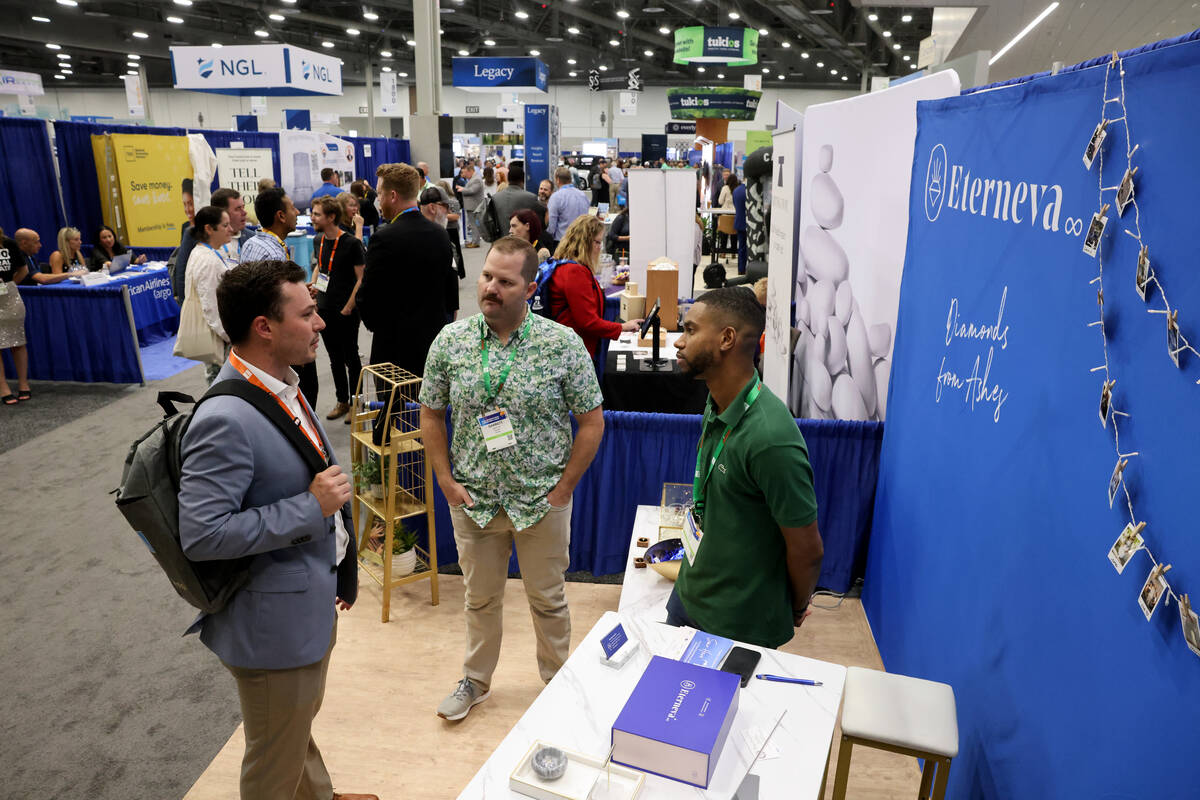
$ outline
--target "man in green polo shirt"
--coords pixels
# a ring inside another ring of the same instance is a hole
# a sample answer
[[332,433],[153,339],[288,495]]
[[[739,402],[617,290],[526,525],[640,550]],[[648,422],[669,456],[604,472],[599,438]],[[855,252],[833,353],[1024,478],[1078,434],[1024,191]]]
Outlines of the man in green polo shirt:
[[705,381],[711,393],[705,410],[694,481],[694,520],[700,538],[693,538],[694,556],[684,559],[676,585],[667,605],[668,622],[774,649],[790,640],[807,614],[808,600],[815,589],[823,556],[811,470],[805,442],[787,407],[762,384],[754,367],[765,314],[752,293],[740,287],[712,290],[701,296],[686,315],[683,335],[676,341],[677,359],[685,373]]
[[[463,678],[437,709],[438,716],[456,721],[488,697],[503,635],[503,602],[510,552],[515,545],[536,634],[539,674],[548,683],[569,655],[570,621],[563,578],[568,564],[573,491],[595,455],[604,430],[602,397],[592,363],[578,333],[530,311],[527,301],[537,288],[537,258],[531,245],[520,237],[506,236],[493,243],[476,284],[481,314],[444,326],[430,347],[419,397],[422,436],[426,451],[450,508],[464,581],[467,641]],[[452,408],[453,440],[447,442],[446,407]],[[569,412],[579,427],[573,439]]]

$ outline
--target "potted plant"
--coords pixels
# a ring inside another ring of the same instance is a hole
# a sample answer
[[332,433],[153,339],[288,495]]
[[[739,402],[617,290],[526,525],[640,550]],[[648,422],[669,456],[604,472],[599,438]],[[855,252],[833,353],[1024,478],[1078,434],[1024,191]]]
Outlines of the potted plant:
[[363,494],[369,493],[375,500],[383,500],[383,487],[382,472],[379,459],[370,453],[366,460],[354,465],[353,472],[358,491]]
[[417,536],[415,532],[405,526],[402,520],[398,520],[393,528],[392,559],[392,571],[393,577],[402,577],[413,573],[416,566],[416,548]]

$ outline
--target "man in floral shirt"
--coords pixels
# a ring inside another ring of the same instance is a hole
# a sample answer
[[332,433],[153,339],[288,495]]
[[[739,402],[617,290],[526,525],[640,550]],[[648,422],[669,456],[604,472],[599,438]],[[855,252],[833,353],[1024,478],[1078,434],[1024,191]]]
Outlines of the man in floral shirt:
[[[563,578],[569,562],[570,522],[573,490],[594,457],[603,433],[602,399],[592,362],[575,331],[529,311],[528,301],[536,289],[537,260],[533,248],[525,240],[510,236],[497,240],[489,251],[477,285],[480,314],[444,327],[430,347],[420,396],[422,438],[441,488],[449,502],[466,590],[467,644],[463,678],[436,711],[445,720],[463,719],[472,706],[487,699],[502,640],[502,605],[511,547],[515,544],[536,633],[539,673],[547,683],[568,657],[570,623]],[[452,407],[453,439],[448,447],[445,410]],[[579,429],[572,442],[569,412],[573,412]]]

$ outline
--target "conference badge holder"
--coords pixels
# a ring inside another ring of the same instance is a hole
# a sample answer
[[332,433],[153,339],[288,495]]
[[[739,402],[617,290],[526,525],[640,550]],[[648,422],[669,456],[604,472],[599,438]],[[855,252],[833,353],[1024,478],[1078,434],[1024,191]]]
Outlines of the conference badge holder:
[[498,408],[490,413],[477,417],[488,453],[498,452],[517,444],[511,422],[504,408]]
[[682,537],[684,552],[690,566],[694,565],[695,559],[701,544],[703,532],[694,515],[693,509],[689,508],[684,518],[684,529]]
[[1107,223],[1107,212],[1110,206],[1106,203],[1099,212],[1094,213],[1088,228],[1083,246],[1083,252],[1089,256],[1094,258],[1098,251],[1101,239],[1105,230]]
[[314,278],[314,286],[318,291],[323,293],[327,291],[329,282],[329,275],[326,273],[318,270]]

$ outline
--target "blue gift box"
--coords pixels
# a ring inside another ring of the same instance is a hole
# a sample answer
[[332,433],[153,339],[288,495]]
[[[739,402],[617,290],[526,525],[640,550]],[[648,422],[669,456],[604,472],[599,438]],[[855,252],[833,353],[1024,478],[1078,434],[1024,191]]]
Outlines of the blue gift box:
[[651,659],[612,728],[613,762],[703,788],[707,788],[736,713],[739,682],[737,675],[656,656]]

